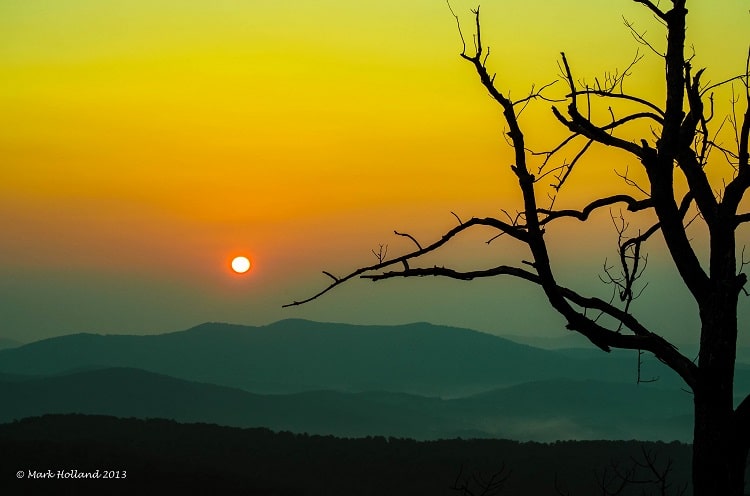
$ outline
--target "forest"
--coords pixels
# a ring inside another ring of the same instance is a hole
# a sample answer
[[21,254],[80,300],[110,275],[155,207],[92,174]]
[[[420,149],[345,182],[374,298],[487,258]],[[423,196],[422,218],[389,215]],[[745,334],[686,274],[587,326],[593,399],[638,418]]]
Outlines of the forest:
[[[0,425],[0,483],[14,494],[167,494],[313,495],[502,495],[551,495],[578,496],[597,495],[686,494],[690,473],[690,445],[633,441],[574,441],[542,443],[486,439],[452,439],[425,441],[388,437],[343,438],[273,431],[263,428],[237,428],[206,424],[183,424],[170,420],[124,418],[71,414],[27,418]],[[92,473],[98,470],[100,477],[93,479],[57,478],[58,471]],[[52,471],[53,477],[40,478],[29,475]],[[111,478],[100,476],[107,471]]]

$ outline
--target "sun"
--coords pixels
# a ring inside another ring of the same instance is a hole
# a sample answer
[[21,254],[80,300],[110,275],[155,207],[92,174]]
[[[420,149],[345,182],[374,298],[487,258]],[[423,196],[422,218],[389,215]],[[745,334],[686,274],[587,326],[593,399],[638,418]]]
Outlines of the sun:
[[242,256],[234,257],[231,263],[231,267],[233,271],[239,274],[245,273],[249,270],[251,265],[250,260],[246,257]]

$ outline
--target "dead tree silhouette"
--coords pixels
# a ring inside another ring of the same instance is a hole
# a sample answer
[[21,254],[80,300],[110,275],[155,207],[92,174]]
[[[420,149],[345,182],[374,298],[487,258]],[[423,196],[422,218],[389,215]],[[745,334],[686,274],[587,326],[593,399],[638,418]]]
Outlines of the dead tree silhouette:
[[[702,84],[704,69],[693,71],[692,56],[685,56],[687,0],[668,0],[669,11],[649,0],[632,0],[649,10],[666,30],[666,50],[662,54],[628,23],[636,40],[654,50],[664,61],[664,101],[662,105],[624,91],[623,83],[640,56],[623,71],[586,85],[575,78],[566,54],[560,56],[561,79],[566,86],[565,103],[545,97],[549,84],[531,92],[527,97],[512,101],[485,66],[490,51],[483,46],[479,9],[474,10],[473,50],[468,53],[464,34],[461,57],[471,64],[491,99],[500,106],[508,140],[514,155],[512,169],[524,204],[516,216],[475,218],[461,222],[432,243],[423,245],[406,233],[395,233],[410,238],[416,245],[414,251],[357,269],[342,278],[326,272],[333,282],[317,294],[285,306],[304,304],[357,276],[375,281],[399,277],[438,276],[463,280],[500,276],[519,278],[540,286],[551,306],[565,319],[567,329],[580,333],[606,353],[615,348],[648,351],[680,375],[694,396],[693,492],[695,496],[742,495],[750,435],[750,395],[734,409],[734,373],[738,327],[738,299],[748,279],[742,271],[748,261],[737,255],[737,229],[750,220],[750,212],[740,213],[743,196],[750,185],[747,138],[750,133],[750,53],[743,74],[715,84]],[[605,266],[605,281],[613,285],[616,297],[610,301],[586,295],[559,283],[550,260],[550,248],[544,234],[564,219],[586,222],[596,212],[618,205],[630,212],[651,212],[656,222],[637,236],[627,236],[624,228],[619,230],[619,268]],[[697,363],[639,320],[632,312],[631,303],[638,295],[634,285],[643,272],[646,259],[641,248],[655,234],[660,232],[669,255],[698,312],[700,320],[700,346]],[[626,186],[637,194],[624,193],[600,197],[578,209],[554,209],[556,195],[571,179],[571,173],[590,149],[600,145],[622,151],[640,164],[647,178],[647,186],[640,187],[626,172],[620,173]],[[527,246],[531,257],[517,265],[502,265],[465,272],[443,266],[417,267],[420,257],[440,249],[461,234],[481,225]],[[532,161],[540,156],[527,148],[519,116],[531,101],[552,101],[553,118],[568,131],[568,137],[544,154],[540,169],[532,173]],[[727,121],[734,129],[732,146],[723,145],[714,138],[722,125],[714,121],[713,89],[730,83],[741,87],[741,95],[734,97]],[[693,221],[704,223],[708,235],[707,267],[703,263],[685,228]],[[712,184],[705,170],[715,163],[715,156],[731,165],[734,173],[721,185]],[[595,119],[597,102],[613,105],[623,103],[640,108],[618,116],[611,106],[605,111],[608,120]],[[624,137],[629,124],[647,122],[650,132],[635,139]],[[551,206],[541,207],[537,193],[553,178]],[[573,158],[554,167],[554,160],[572,149]],[[687,183],[684,192],[676,184],[676,178]]]
[[461,467],[453,485],[449,488],[465,496],[496,496],[500,495],[506,482],[513,472],[503,464],[496,472],[486,475],[479,472],[475,472],[465,475],[463,466]]
[[[623,463],[612,460],[609,465],[600,470],[595,471],[595,478],[598,489],[597,494],[601,496],[622,496],[626,494],[638,494],[642,496],[684,496],[687,492],[688,484],[671,480],[674,461],[670,458],[660,462],[658,454],[654,450],[641,446],[640,456],[631,456],[629,460]],[[555,488],[557,496],[576,496],[565,489],[556,476],[555,481]]]

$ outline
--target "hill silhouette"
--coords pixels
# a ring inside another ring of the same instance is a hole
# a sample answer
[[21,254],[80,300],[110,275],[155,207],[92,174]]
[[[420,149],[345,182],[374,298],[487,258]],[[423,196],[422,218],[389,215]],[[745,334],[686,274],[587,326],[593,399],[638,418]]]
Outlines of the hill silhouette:
[[[491,335],[470,330],[420,323],[397,326],[362,326],[322,323],[291,319],[260,327],[212,323],[201,325],[185,331],[149,336],[77,334],[43,340],[0,352],[0,373],[41,376],[72,371],[114,367],[136,368],[189,380],[239,388],[258,393],[289,393],[327,389],[351,392],[379,390],[449,398],[464,396],[529,381],[596,378],[603,381],[626,382],[634,380],[635,369],[633,354],[605,356],[597,350],[583,356],[534,348]],[[655,374],[661,376],[663,385],[676,386],[680,384],[672,372],[661,367]]]
[[643,386],[591,381],[551,380],[516,385],[473,396],[448,400],[402,393],[315,391],[282,395],[260,395],[238,389],[187,381],[136,369],[112,368],[85,371],[42,378],[8,378],[0,381],[0,397],[4,398],[0,412],[0,422],[52,413],[81,413],[143,418],[163,418],[186,422],[206,422],[239,427],[263,427],[300,433],[327,434],[345,437],[375,435],[406,437],[424,440],[457,437],[506,438],[522,440],[549,441],[573,439],[598,439],[689,440],[691,431],[690,396],[684,393]]
[[22,345],[22,343],[21,342],[6,338],[0,337],[0,350],[4,349],[15,348]]

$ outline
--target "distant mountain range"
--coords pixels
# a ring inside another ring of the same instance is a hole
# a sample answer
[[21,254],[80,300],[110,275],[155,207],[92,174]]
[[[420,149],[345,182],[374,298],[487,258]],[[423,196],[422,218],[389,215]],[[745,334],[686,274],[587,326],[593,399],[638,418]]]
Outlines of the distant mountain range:
[[[380,390],[441,397],[458,397],[529,381],[566,379],[583,380],[591,378],[609,382],[632,382],[636,378],[636,352],[615,352],[609,354],[593,349],[578,353],[544,350],[520,344],[495,336],[470,330],[420,323],[396,326],[363,326],[321,323],[293,319],[259,327],[222,324],[204,324],[185,331],[150,336],[77,334],[47,339],[0,352],[0,373],[42,376],[66,372],[114,367],[136,368],[189,380],[239,388],[258,393],[290,393],[326,389],[349,392]],[[660,376],[663,385],[674,387],[681,385],[676,375],[656,361],[646,359],[643,376]]]
[[22,343],[14,340],[0,337],[0,350],[4,349],[13,348],[17,347],[22,345]]
[[226,387],[192,382],[135,369],[111,368],[33,379],[13,377],[0,378],[0,397],[4,398],[0,412],[0,422],[51,413],[103,414],[124,417],[173,419],[182,422],[203,422],[242,427],[266,427],[274,430],[351,437],[377,435],[413,438],[423,440],[460,437],[469,438],[498,438],[549,441],[564,439],[598,439],[689,440],[691,431],[690,396],[686,393],[630,384],[562,380],[527,383],[468,397],[448,400],[390,392],[346,393],[331,391],[318,391],[281,395],[261,395]]
[[[211,323],[180,332],[148,336],[77,334],[48,339],[0,351],[0,421],[47,413],[86,413],[145,418],[154,417],[345,436],[386,435],[431,439],[454,436],[473,437],[506,437],[525,440],[584,439],[619,439],[686,440],[690,438],[691,397],[681,390],[677,376],[653,359],[644,359],[643,376],[660,376],[658,383],[635,385],[636,356],[634,352],[603,353],[599,350],[543,350],[477,331],[419,323],[399,326],[360,326],[285,320],[266,326],[256,327]],[[748,367],[737,368],[738,383],[750,383]]]

